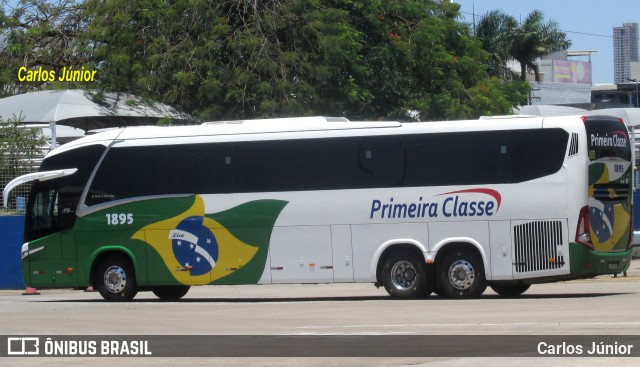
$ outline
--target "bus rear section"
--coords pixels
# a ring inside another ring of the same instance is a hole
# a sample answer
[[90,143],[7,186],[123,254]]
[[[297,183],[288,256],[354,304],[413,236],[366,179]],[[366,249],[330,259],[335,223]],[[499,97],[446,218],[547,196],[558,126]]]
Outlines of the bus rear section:
[[633,174],[632,147],[627,129],[622,119],[605,116],[589,116],[583,118],[586,130],[588,154],[588,170],[587,205],[581,208],[576,234],[576,242],[571,249],[571,263],[572,273],[595,274],[619,273],[628,269],[631,257],[632,215],[632,180]]

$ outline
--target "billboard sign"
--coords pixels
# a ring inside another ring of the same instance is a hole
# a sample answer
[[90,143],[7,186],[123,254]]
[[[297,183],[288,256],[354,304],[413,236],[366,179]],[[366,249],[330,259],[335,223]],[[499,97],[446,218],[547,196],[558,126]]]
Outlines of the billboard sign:
[[558,83],[587,84],[592,85],[592,66],[590,62],[563,60],[553,60],[553,82]]

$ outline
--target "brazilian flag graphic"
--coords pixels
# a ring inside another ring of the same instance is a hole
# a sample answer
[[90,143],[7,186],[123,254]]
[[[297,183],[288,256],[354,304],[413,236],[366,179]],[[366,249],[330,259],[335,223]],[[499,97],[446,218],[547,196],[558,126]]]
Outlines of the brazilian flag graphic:
[[[274,223],[287,202],[278,200],[263,200],[251,201],[219,213],[206,214],[203,198],[198,195],[189,198],[183,211],[166,219],[150,223],[135,232],[131,239],[144,242],[152,251],[147,251],[150,279],[153,273],[167,272],[174,278],[174,282],[193,285],[216,284],[256,284],[261,277],[266,263],[270,238]],[[184,199],[173,198],[173,202]]]
[[[627,249],[627,241],[629,237],[629,223],[631,219],[631,205],[627,195],[620,197],[614,188],[619,185],[630,187],[632,166],[630,164],[622,173],[614,173],[607,162],[593,161],[589,166],[589,216],[592,242],[596,251],[623,251]],[[601,187],[596,195],[596,186]]]

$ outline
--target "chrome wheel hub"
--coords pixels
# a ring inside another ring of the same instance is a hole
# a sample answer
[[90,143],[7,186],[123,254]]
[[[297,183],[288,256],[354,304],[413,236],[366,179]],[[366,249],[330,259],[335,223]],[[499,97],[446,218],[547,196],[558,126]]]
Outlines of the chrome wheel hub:
[[107,290],[111,293],[117,294],[123,291],[126,285],[126,281],[127,275],[123,268],[114,265],[109,267],[104,274],[104,284]]
[[450,284],[455,288],[459,290],[465,290],[471,287],[475,280],[475,270],[472,264],[465,260],[456,260],[450,267],[448,272],[448,276]]
[[414,287],[416,283],[417,279],[417,270],[411,262],[407,261],[400,261],[395,263],[391,271],[391,280],[394,286],[399,289],[408,289]]

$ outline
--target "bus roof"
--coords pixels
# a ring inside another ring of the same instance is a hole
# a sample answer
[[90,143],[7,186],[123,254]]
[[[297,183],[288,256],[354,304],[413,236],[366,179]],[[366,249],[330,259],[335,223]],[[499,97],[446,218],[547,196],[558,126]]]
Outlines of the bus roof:
[[167,138],[180,137],[205,136],[249,134],[278,133],[312,131],[344,130],[357,129],[394,128],[400,127],[402,123],[395,121],[391,122],[385,121],[350,121],[345,118],[307,117],[289,118],[206,122],[200,125],[189,125],[162,127],[151,126],[131,127],[107,130],[78,140],[76,144],[109,140],[121,140]]
[[[52,155],[71,149],[96,143],[109,145],[116,141],[123,141],[163,139],[186,138],[228,137],[222,139],[229,140],[234,135],[254,136],[262,134],[268,135],[284,133],[317,133],[318,137],[328,135],[352,135],[349,131],[360,130],[357,134],[368,135],[386,134],[382,130],[391,129],[400,129],[406,133],[412,133],[470,131],[513,129],[542,128],[545,118],[532,116],[524,118],[517,116],[472,120],[402,123],[395,121],[350,121],[345,118],[310,117],[208,122],[199,125],[160,127],[154,126],[132,127],[114,129],[81,138],[64,145],[51,152]],[[568,115],[562,119],[571,119]]]

